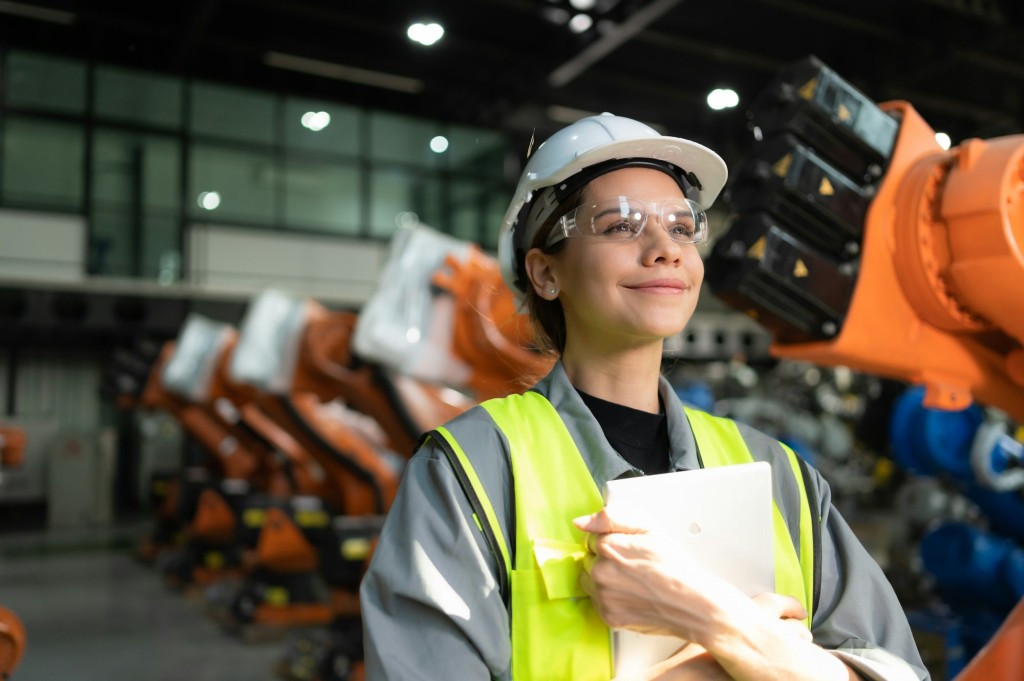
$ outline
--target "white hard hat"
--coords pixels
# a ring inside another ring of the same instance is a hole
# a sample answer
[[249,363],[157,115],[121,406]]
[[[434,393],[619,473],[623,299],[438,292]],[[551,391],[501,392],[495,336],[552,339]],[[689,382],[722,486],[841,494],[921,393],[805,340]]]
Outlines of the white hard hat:
[[[713,151],[690,140],[662,135],[647,125],[629,118],[604,113],[581,119],[557,132],[540,145],[527,162],[500,228],[498,244],[498,259],[503,278],[511,290],[521,299],[528,284],[523,269],[523,260],[538,230],[557,202],[596,176],[622,167],[643,166],[658,168],[674,176],[689,197],[706,209],[712,205],[724,186],[728,173],[725,162]],[[553,189],[542,198],[550,205],[548,210],[536,211],[534,205],[546,187]]]

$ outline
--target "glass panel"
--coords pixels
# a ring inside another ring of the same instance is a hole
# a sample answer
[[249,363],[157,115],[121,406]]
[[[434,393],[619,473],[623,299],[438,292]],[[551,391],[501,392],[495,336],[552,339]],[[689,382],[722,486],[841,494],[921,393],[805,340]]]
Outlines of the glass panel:
[[456,237],[476,243],[480,242],[482,204],[483,196],[479,183],[461,180],[452,183],[452,212],[450,224],[450,231]]
[[482,238],[480,244],[485,250],[496,251],[501,223],[511,200],[513,189],[502,187],[488,189],[484,202],[483,229]]
[[430,150],[430,140],[440,133],[438,126],[431,121],[375,111],[371,115],[371,136],[370,156],[373,161],[391,161],[431,168],[440,167],[445,156]]
[[13,51],[8,53],[6,62],[5,93],[6,105],[66,113],[85,113],[87,68],[83,62],[43,55]]
[[440,181],[435,177],[420,174],[401,169],[381,169],[373,172],[371,176],[371,215],[370,234],[375,237],[390,238],[396,230],[400,215],[407,212],[415,213],[421,221],[441,231],[448,231],[448,226],[442,223],[442,186]]
[[238,221],[245,224],[270,225],[274,222],[274,201],[277,188],[276,180],[278,173],[276,163],[269,155],[222,148],[206,145],[193,145],[190,160],[190,183],[187,204],[190,217],[200,220],[216,220],[220,222]]
[[89,258],[89,270],[92,275],[124,277],[138,277],[151,280],[167,285],[179,281],[181,272],[180,233],[180,223],[177,217],[158,211],[143,215],[122,210],[99,207],[93,211],[90,223]]
[[155,279],[159,284],[168,285],[181,279],[181,253],[180,222],[177,216],[166,215],[163,211],[154,211],[146,215],[143,225],[141,256],[142,260],[141,276],[147,279]]
[[88,270],[91,275],[129,277],[137,275],[136,269],[138,242],[141,229],[141,215],[122,210],[105,208],[99,205],[92,212],[89,228],[89,255]]
[[113,276],[138,276],[156,278],[167,269],[162,261],[167,258],[180,262],[180,167],[179,144],[176,138],[122,132],[104,129],[96,133],[93,152],[93,211],[90,224],[90,273]]
[[199,81],[192,84],[191,91],[192,97],[190,123],[191,129],[195,134],[270,145],[274,143],[274,99],[272,95],[250,90]]
[[500,226],[513,190],[487,183],[459,180],[452,183],[452,233],[460,238],[472,241],[485,249],[495,249]]
[[452,126],[447,136],[449,140],[449,168],[456,172],[501,179],[504,175],[504,164],[508,149],[508,143],[503,135],[496,132],[462,126]]
[[95,111],[98,117],[176,129],[181,128],[183,86],[180,79],[147,72],[136,71],[101,65],[96,71]]
[[[285,121],[284,125],[285,143],[288,148],[332,152],[355,157],[360,154],[361,118],[359,109],[315,100],[289,98],[285,103]],[[303,116],[312,113],[304,120]]]
[[361,200],[360,175],[358,166],[348,166],[337,163],[289,162],[285,168],[285,226],[325,230],[345,234],[355,235],[359,233]]
[[81,210],[83,195],[83,174],[84,134],[82,128],[75,125],[10,116],[4,123],[1,173],[3,202],[69,210]]
[[177,209],[180,202],[179,184],[180,176],[180,146],[176,138],[100,129],[95,135],[93,153],[93,200],[95,204],[133,205],[138,203],[147,208]]

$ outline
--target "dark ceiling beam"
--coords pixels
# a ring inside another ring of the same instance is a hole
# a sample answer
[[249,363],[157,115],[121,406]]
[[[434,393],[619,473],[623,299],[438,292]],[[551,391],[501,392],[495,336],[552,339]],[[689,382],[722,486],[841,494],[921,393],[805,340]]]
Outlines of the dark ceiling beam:
[[551,72],[547,79],[549,85],[556,88],[565,86],[582,73],[643,30],[678,4],[682,0],[653,0],[650,4],[630,15],[628,19],[590,44],[575,56]]
[[977,50],[955,48],[952,54],[954,59],[960,59],[970,64],[993,72],[1018,78],[1024,78],[1024,60],[1015,60],[1004,59],[987,54]]
[[[998,0],[918,0],[918,2],[938,6],[948,11],[980,18],[994,24],[998,24],[1004,21],[1005,17]],[[1020,0],[1010,0],[1015,3]]]
[[756,0],[762,4],[768,5],[784,11],[809,17],[821,23],[867,34],[887,40],[898,40],[905,39],[904,35],[897,30],[863,20],[854,15],[823,8],[820,3],[797,0]]
[[1011,128],[1020,128],[1021,121],[1017,120],[1011,115],[1001,110],[996,110],[980,105],[971,104],[961,99],[954,99],[940,96],[930,93],[905,89],[892,84],[888,84],[883,87],[883,99],[897,99],[909,101],[915,108],[925,107],[957,117],[971,119],[984,124],[1004,126]]
[[681,37],[660,31],[646,30],[637,37],[638,42],[680,53],[693,54],[724,64],[736,65],[762,72],[773,73],[788,63],[762,53],[749,52],[728,46],[720,42],[710,42],[695,40],[689,37]]
[[178,69],[182,68],[187,64],[190,57],[221,5],[222,0],[204,0],[196,9],[188,25],[181,38],[172,63],[172,68]]

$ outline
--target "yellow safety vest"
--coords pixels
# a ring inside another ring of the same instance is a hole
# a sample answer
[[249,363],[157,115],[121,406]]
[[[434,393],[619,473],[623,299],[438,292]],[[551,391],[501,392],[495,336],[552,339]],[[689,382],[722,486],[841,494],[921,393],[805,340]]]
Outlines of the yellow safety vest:
[[[512,676],[515,681],[537,681],[542,679],[609,680],[613,674],[610,631],[578,584],[586,549],[583,533],[573,526],[570,519],[599,511],[605,503],[576,445],[556,410],[546,398],[533,391],[481,403],[509,442],[514,487],[516,528],[514,566],[488,497],[461,445],[444,426],[432,432],[448,455],[476,513],[476,521],[498,559],[503,595],[511,591]],[[800,494],[800,547],[799,558],[777,500],[773,500],[773,519],[776,592],[794,597],[812,614],[815,596],[816,512],[812,515],[799,458],[784,445]],[[685,407],[704,467],[722,466],[755,461],[733,421]]]

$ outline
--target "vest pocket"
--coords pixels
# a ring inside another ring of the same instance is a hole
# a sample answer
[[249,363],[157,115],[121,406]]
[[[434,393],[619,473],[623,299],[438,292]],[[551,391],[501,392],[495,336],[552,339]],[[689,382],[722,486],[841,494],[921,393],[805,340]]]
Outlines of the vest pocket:
[[533,553],[548,599],[581,598],[587,596],[578,583],[583,567],[583,560],[587,552],[583,544],[540,538],[533,541]]
[[[589,597],[578,588],[580,596],[548,597],[548,588],[541,570],[513,570],[511,575],[512,595],[512,669],[514,681],[562,681],[569,678],[575,681],[608,681],[612,674],[610,631],[597,614]],[[556,587],[567,591],[562,583],[560,574]]]

